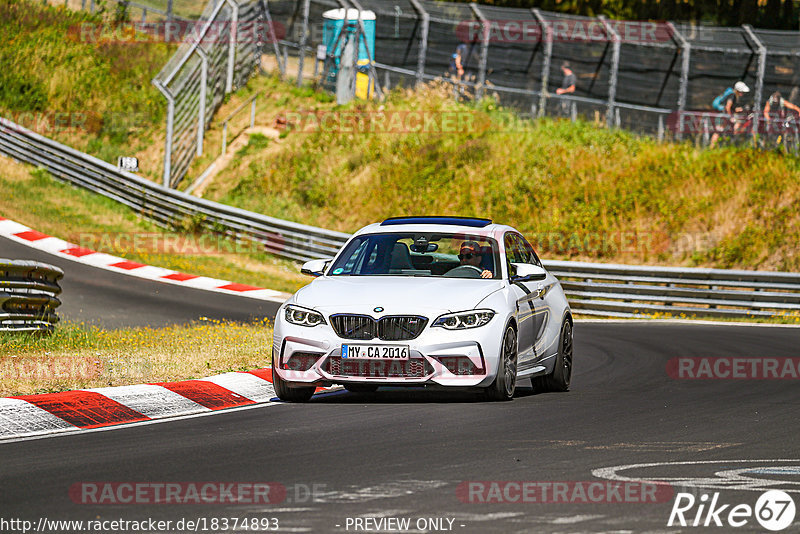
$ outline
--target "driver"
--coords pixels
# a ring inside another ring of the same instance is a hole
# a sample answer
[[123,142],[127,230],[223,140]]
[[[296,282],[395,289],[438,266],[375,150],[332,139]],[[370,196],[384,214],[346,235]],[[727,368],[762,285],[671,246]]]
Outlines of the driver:
[[462,266],[472,266],[482,271],[480,276],[483,278],[492,278],[494,273],[481,267],[482,256],[481,247],[476,241],[466,241],[462,243],[458,257]]

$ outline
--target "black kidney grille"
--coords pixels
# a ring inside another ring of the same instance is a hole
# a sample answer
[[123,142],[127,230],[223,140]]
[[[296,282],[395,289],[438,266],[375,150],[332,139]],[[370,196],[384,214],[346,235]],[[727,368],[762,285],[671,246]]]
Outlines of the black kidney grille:
[[427,318],[416,316],[387,316],[378,321],[378,337],[382,340],[389,341],[408,340],[413,339],[419,336],[427,323]]
[[367,340],[378,338],[385,341],[411,340],[419,336],[427,324],[428,319],[420,316],[386,316],[377,321],[371,317],[362,315],[337,314],[330,317],[332,326],[339,337],[346,339]]
[[368,316],[339,314],[330,316],[331,323],[338,336],[345,339],[369,340],[374,338],[376,328],[374,319]]

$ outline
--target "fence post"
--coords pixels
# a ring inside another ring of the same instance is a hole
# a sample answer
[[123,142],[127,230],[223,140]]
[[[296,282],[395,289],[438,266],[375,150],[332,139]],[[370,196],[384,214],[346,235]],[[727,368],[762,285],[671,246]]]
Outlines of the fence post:
[[545,50],[542,69],[542,78],[540,90],[540,97],[538,115],[543,117],[546,111],[547,93],[552,56],[553,42],[553,30],[552,25],[545,20],[538,8],[532,8],[531,10],[543,30],[542,34],[545,39]]
[[302,31],[299,42],[298,71],[296,84],[299,88],[302,85],[305,51],[308,36],[310,0],[303,0],[303,10]]
[[173,0],[167,0],[166,17],[168,22],[171,22],[173,19]]
[[226,84],[225,92],[228,93],[232,92],[233,88],[233,78],[236,52],[236,48],[238,37],[238,19],[239,7],[235,0],[226,0],[231,7],[232,11],[229,39]]
[[691,55],[691,45],[675,27],[671,22],[667,22],[673,38],[678,41],[681,55],[681,71],[677,106],[678,116],[678,121],[677,138],[681,140],[683,135],[684,113],[686,107],[688,90],[688,78]]
[[95,7],[95,0],[90,0],[90,13],[94,13]]
[[[370,49],[370,45],[366,37],[366,32],[361,13],[366,10],[363,7],[357,0],[349,0],[357,10],[358,18],[357,17],[358,28],[356,44],[356,63],[357,65],[358,57],[359,39],[363,39],[364,44],[369,60],[369,69],[375,81],[375,87],[376,95],[380,98],[382,97],[383,93],[379,83],[377,82],[378,78],[378,74],[374,64],[375,60],[375,51]],[[354,74],[354,85],[357,75],[357,68]]]
[[142,17],[141,21],[143,24],[146,23],[147,15],[147,10],[146,8],[142,8]]
[[164,95],[167,100],[167,118],[165,144],[164,166],[163,179],[163,185],[168,188],[170,187],[171,169],[171,157],[173,137],[174,114],[175,102],[174,97],[169,90],[158,81],[154,79],[152,82],[160,92]]
[[470,6],[474,14],[480,22],[482,27],[481,52],[479,64],[478,78],[476,88],[475,99],[479,100],[483,97],[484,87],[486,79],[486,73],[488,57],[488,49],[490,34],[489,22],[480,10],[477,3],[471,2]]
[[256,94],[253,98],[251,105],[250,127],[251,128],[255,127],[254,126],[256,110],[256,104],[257,96]]
[[613,115],[616,93],[620,51],[621,43],[619,35],[613,27],[608,22],[605,16],[598,16],[605,29],[606,35],[611,37],[613,45],[611,69],[609,75],[609,88],[608,97],[607,122],[608,128],[612,127]]
[[[753,27],[747,24],[742,26],[746,34],[755,46],[758,54],[757,73],[753,101],[754,99],[753,112],[754,116],[753,125],[753,135],[757,134],[759,127],[761,106],[767,49],[753,31]],[[749,40],[745,39],[746,43]]]
[[202,155],[203,151],[204,134],[205,130],[206,110],[207,95],[208,75],[208,57],[201,45],[195,49],[201,57],[201,78],[200,97],[198,113],[198,123],[197,146],[196,152],[197,156]]
[[282,64],[280,50],[278,45],[278,41],[271,15],[266,0],[260,0],[260,3],[264,18],[267,24],[268,37],[272,42],[276,60],[281,74],[282,79],[285,75],[285,64]]
[[418,0],[409,0],[412,5],[417,12],[418,16],[422,18],[422,23],[420,41],[418,54],[417,71],[416,77],[418,85],[424,82],[424,74],[427,52],[430,20],[430,16]]

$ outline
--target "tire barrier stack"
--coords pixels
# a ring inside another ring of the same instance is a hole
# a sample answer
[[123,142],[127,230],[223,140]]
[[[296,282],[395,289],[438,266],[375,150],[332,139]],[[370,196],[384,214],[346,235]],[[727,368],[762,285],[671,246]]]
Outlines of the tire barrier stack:
[[51,333],[59,319],[54,310],[62,303],[56,296],[62,292],[58,282],[65,274],[60,268],[47,264],[33,261],[0,259],[0,332],[40,332]]

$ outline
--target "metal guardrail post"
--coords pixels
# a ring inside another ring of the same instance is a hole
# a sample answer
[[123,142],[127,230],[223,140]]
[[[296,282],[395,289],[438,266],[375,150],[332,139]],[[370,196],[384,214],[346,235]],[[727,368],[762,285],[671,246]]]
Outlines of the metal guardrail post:
[[488,50],[490,34],[490,29],[489,22],[485,17],[479,8],[477,3],[471,1],[470,7],[476,17],[480,21],[482,29],[481,49],[479,63],[478,77],[476,85],[476,91],[475,96],[476,100],[480,100],[483,96],[485,88],[487,64],[488,60]]
[[671,32],[671,35],[678,43],[681,55],[681,71],[677,106],[678,118],[678,126],[677,137],[680,141],[683,135],[684,113],[686,107],[688,90],[688,78],[691,56],[691,45],[677,29],[672,22],[666,22]]
[[202,155],[205,129],[206,117],[207,90],[208,82],[208,58],[207,53],[203,50],[202,46],[198,46],[195,50],[201,58],[201,78],[200,97],[198,113],[197,151],[196,152],[197,156]]
[[256,109],[256,101],[257,97],[258,96],[254,97],[251,104],[250,123],[250,128],[254,128]]
[[[749,39],[756,47],[758,56],[756,80],[753,101],[753,113],[754,117],[753,122],[753,134],[756,135],[759,130],[759,125],[761,117],[761,107],[766,60],[767,49],[754,32],[752,26],[748,24],[741,26]],[[749,40],[745,39],[746,43]]]
[[167,0],[167,4],[166,13],[167,22],[171,22],[173,19],[173,0]]
[[423,83],[427,54],[430,20],[430,16],[418,0],[409,0],[422,22],[417,65],[416,81],[417,85]]
[[532,8],[531,10],[537,21],[542,29],[541,37],[545,39],[545,49],[542,70],[538,116],[541,117],[545,115],[548,91],[549,74],[551,66],[553,43],[553,31],[552,24],[545,20],[538,8]]
[[296,83],[299,88],[302,85],[303,73],[307,39],[308,35],[309,22],[310,0],[302,0],[303,4],[303,10],[302,31],[299,43],[298,70],[297,79]]
[[228,55],[226,86],[225,92],[228,93],[232,92],[233,88],[233,76],[235,63],[236,49],[238,38],[238,21],[239,7],[235,0],[225,0],[232,9],[231,23],[229,36]]
[[612,26],[608,22],[607,18],[601,15],[598,18],[603,25],[607,36],[611,37],[613,46],[612,53],[611,69],[609,75],[609,88],[608,97],[607,122],[608,128],[612,127],[613,113],[615,103],[618,73],[621,42],[620,36]]
[[164,187],[170,187],[171,171],[171,162],[173,138],[174,117],[175,105],[175,101],[174,97],[167,87],[161,84],[158,80],[154,79],[152,82],[160,92],[164,95],[167,100],[167,117],[165,141],[165,148],[163,178],[163,183]]

